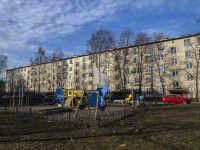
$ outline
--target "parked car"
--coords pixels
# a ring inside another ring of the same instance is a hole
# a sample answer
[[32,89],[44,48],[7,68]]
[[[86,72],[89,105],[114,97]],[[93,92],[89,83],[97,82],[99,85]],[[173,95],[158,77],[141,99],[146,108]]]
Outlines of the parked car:
[[10,99],[10,95],[5,95],[0,98],[3,100],[9,100]]
[[52,101],[56,99],[57,98],[53,95],[46,95],[44,99],[46,101]]
[[166,104],[173,103],[180,103],[187,104],[191,102],[191,100],[187,98],[182,97],[176,94],[169,94],[162,97],[162,102]]

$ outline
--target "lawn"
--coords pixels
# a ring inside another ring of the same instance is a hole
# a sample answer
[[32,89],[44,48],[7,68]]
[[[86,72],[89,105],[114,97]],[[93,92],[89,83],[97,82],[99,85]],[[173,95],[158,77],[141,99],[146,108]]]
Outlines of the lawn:
[[193,104],[185,105],[181,104],[179,105],[159,105],[151,107],[139,108],[134,115],[126,118],[109,126],[100,128],[96,127],[88,128],[78,128],[65,122],[49,122],[39,115],[30,116],[21,114],[0,113],[0,149],[4,150],[9,149],[15,150],[22,149],[61,149],[70,150],[77,149],[75,150],[83,149],[94,150],[98,149],[113,150],[123,149],[132,150],[134,149],[139,150],[158,150],[166,150],[170,149],[179,150],[200,150],[200,104]]

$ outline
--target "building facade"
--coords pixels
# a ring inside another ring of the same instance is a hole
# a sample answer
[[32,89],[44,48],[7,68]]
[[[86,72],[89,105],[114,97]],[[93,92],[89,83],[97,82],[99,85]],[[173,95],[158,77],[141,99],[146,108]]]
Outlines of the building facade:
[[57,87],[89,90],[95,89],[97,85],[93,85],[93,65],[97,66],[101,72],[107,75],[110,81],[110,91],[118,91],[127,89],[128,90],[134,89],[146,96],[160,96],[171,91],[176,91],[181,90],[188,94],[188,97],[192,97],[199,96],[200,94],[198,86],[199,85],[200,61],[200,34],[195,34],[193,35],[186,35],[170,39],[165,39],[158,41],[145,44],[108,50],[100,53],[80,55],[60,60],[53,61],[41,64],[11,69],[6,71],[6,88],[7,92],[13,92],[14,86],[23,85],[33,92],[40,92],[45,93],[50,92],[54,92]]

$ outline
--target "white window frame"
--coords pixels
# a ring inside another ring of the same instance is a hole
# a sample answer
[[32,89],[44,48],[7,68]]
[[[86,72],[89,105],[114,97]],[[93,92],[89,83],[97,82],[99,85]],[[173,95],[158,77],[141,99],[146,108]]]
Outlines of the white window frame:
[[192,67],[192,63],[191,62],[187,62],[186,65],[186,69],[191,69]]
[[177,63],[177,58],[172,58],[172,65],[178,64]]
[[178,70],[173,70],[172,73],[173,76],[177,76],[178,74]]
[[192,52],[190,51],[186,51],[185,53],[185,57],[188,57],[186,58],[191,57],[192,57]]
[[163,72],[164,72],[165,68],[164,69],[164,65],[160,65],[162,66],[159,66],[160,71]]
[[163,56],[164,58],[163,54],[159,54],[158,57],[159,62],[160,61],[163,60]]
[[176,47],[171,47],[171,54],[175,54],[176,52]]
[[190,74],[187,75],[187,80],[189,81],[193,81],[194,79],[194,77]]

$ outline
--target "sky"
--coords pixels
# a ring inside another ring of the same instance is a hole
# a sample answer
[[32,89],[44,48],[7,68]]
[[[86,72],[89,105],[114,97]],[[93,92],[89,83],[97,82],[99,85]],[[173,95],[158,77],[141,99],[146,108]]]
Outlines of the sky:
[[28,66],[30,63],[30,58],[34,58],[34,54],[41,46],[45,51],[47,56],[52,54],[53,50],[58,49],[64,52],[65,57],[85,53],[87,49],[86,43],[94,32],[101,28],[109,29],[114,32],[117,37],[124,29],[129,28],[136,34],[140,32],[146,32],[150,34],[157,32],[162,32],[171,37],[175,37],[187,34],[194,34],[200,31],[200,21],[198,24],[195,19],[200,19],[200,0],[120,0],[0,0],[0,53],[8,57],[8,69],[22,66]]

